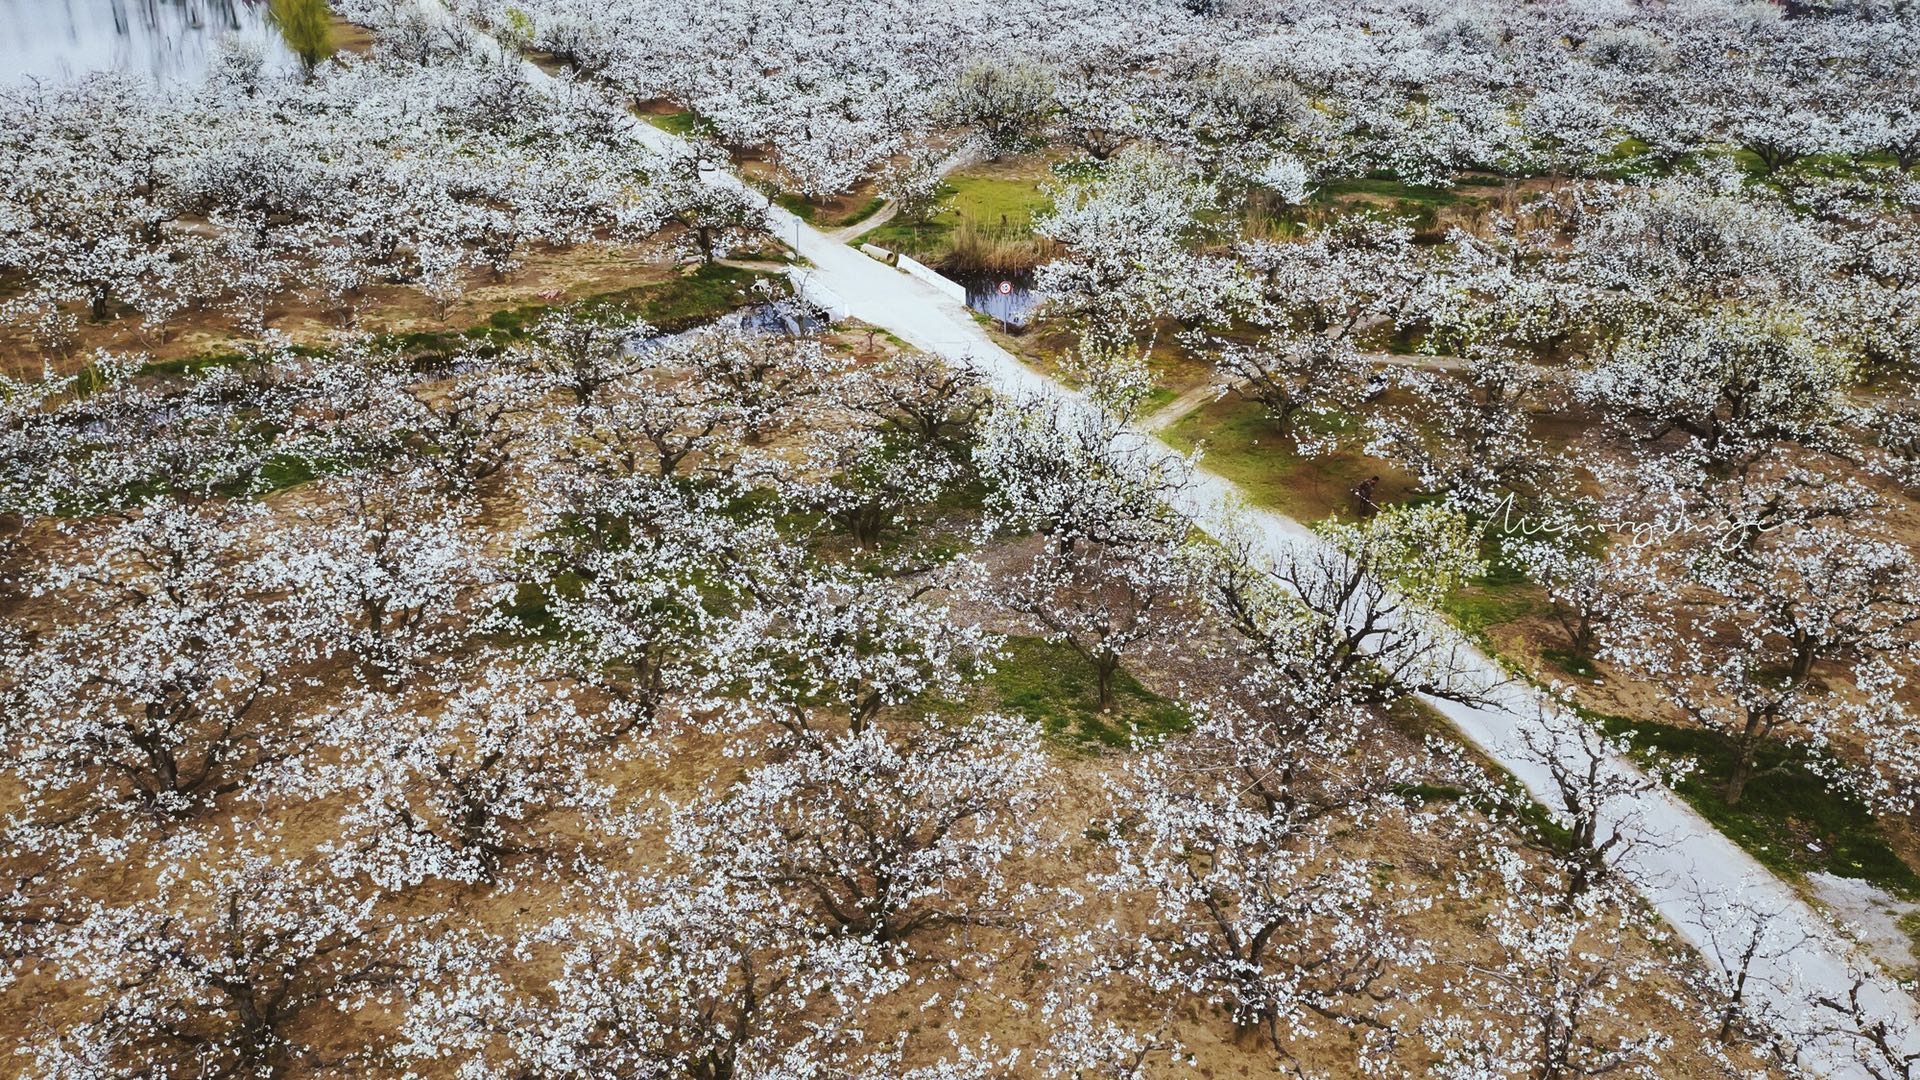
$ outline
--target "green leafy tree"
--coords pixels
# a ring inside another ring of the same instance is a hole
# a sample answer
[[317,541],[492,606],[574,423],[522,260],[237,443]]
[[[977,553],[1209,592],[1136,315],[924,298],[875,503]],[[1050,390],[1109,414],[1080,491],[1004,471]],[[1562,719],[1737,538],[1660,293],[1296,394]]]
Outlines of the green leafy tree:
[[330,8],[327,0],[269,0],[270,18],[291,51],[301,60],[303,67],[308,74],[337,51]]

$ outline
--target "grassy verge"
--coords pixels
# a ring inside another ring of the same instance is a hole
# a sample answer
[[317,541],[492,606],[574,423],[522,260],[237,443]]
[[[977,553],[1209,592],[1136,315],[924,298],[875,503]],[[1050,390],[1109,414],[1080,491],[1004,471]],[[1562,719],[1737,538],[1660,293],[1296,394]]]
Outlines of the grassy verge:
[[1360,196],[1433,206],[1448,205],[1462,200],[1463,196],[1455,190],[1431,186],[1410,184],[1397,179],[1384,177],[1368,177],[1326,181],[1315,189],[1316,200],[1331,202],[1343,197]]
[[602,311],[609,319],[638,317],[659,331],[674,332],[708,321],[750,302],[750,287],[760,279],[775,276],[757,271],[708,263],[690,274],[559,303],[528,303],[494,312],[484,321],[464,330],[409,332],[381,335],[381,342],[415,356],[447,355],[466,349],[496,349],[524,339],[532,326],[555,308],[582,305]]
[[1479,812],[1491,815],[1511,813],[1534,830],[1540,842],[1552,851],[1564,853],[1574,850],[1576,841],[1571,831],[1557,824],[1543,806],[1533,801],[1517,778],[1501,764],[1464,737],[1440,712],[1417,698],[1407,697],[1396,703],[1387,714],[1388,721],[1403,734],[1416,741],[1437,740],[1450,744],[1496,779],[1512,796],[1506,800],[1489,800],[1478,794],[1452,784],[1425,782],[1395,785],[1395,793],[1422,803],[1464,801]]
[[776,204],[809,224],[818,224],[817,219],[820,210],[815,204],[796,194],[774,190],[768,185],[758,185]]
[[671,134],[684,137],[700,134],[710,134],[711,130],[710,126],[693,112],[689,111],[668,113],[647,113],[642,116],[648,123]]
[[652,325],[662,330],[678,330],[715,318],[750,301],[751,285],[762,279],[777,276],[754,270],[710,264],[690,275],[593,298],[627,306]]
[[1180,391],[1166,385],[1157,385],[1143,397],[1139,406],[1139,414],[1143,417],[1149,417],[1170,405],[1180,397]]
[[862,235],[861,240],[904,253],[931,264],[942,265],[954,258],[958,248],[972,249],[959,253],[975,259],[978,252],[1001,244],[1019,248],[1029,266],[1036,257],[1033,220],[1051,208],[1051,198],[1042,191],[1039,178],[971,175],[960,173],[950,176],[941,189],[946,208],[923,222],[890,221]]
[[749,177],[749,182],[764,192],[776,205],[817,229],[839,229],[865,221],[887,205],[887,200],[875,193],[873,183],[861,184],[846,194],[823,200],[815,200],[794,192],[785,192],[769,177]]
[[1495,649],[1490,633],[1494,627],[1514,622],[1539,610],[1544,599],[1542,592],[1523,572],[1500,557],[1499,544],[1489,535],[1483,543],[1482,556],[1488,569],[1450,593],[1441,604],[1442,609],[1463,632],[1490,651]]
[[1116,675],[1117,710],[1110,715],[1099,712],[1093,668],[1069,647],[1034,637],[1014,636],[1005,641],[1005,655],[985,681],[989,707],[1034,719],[1052,737],[1087,746],[1126,747],[1137,737],[1154,737],[1188,729],[1192,719],[1176,703],[1150,692],[1124,670]]
[[887,200],[883,196],[875,195],[857,207],[848,215],[835,224],[842,226],[855,225],[872,217],[880,211],[886,204]]
[[886,205],[886,200],[877,194],[858,202],[852,201],[861,189],[855,189],[855,195],[825,203],[817,202],[793,193],[773,190],[770,184],[763,186],[775,203],[811,225],[832,229],[856,224],[871,217]]
[[1693,808],[1770,870],[1792,878],[1819,871],[1866,881],[1901,898],[1920,899],[1920,875],[1898,855],[1865,805],[1837,790],[1811,769],[1807,751],[1788,747],[1773,747],[1760,754],[1761,770],[1779,770],[1750,781],[1739,805],[1727,807],[1721,794],[1733,759],[1721,738],[1702,730],[1602,714],[1588,714],[1612,733],[1632,735],[1637,747],[1664,755],[1693,757],[1698,769],[1680,782],[1676,790]]
[[[1384,462],[1346,448],[1315,456],[1302,456],[1275,428],[1262,405],[1229,395],[1192,412],[1162,431],[1163,440],[1183,453],[1203,444],[1202,466],[1236,483],[1253,503],[1309,523],[1337,513],[1351,516],[1359,504],[1352,490],[1371,476],[1381,476],[1373,497],[1380,504],[1403,501],[1411,492],[1410,482]],[[1318,422],[1327,427],[1343,426],[1346,418],[1332,417]]]

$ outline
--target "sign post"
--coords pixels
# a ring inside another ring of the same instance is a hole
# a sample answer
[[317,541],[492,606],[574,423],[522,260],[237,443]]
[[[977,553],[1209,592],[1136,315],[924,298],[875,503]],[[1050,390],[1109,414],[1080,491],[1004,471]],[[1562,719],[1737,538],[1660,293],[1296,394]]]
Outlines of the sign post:
[[[1006,280],[1002,280],[998,283],[997,291],[1002,298],[1010,297],[1013,290],[1013,282]],[[1001,318],[1003,333],[1010,333],[1009,322],[1004,304]]]

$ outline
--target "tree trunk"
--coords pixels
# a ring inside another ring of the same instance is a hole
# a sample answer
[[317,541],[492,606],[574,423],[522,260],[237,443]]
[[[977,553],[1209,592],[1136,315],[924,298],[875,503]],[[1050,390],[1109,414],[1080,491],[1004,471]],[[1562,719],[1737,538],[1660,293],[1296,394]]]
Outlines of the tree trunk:
[[1727,806],[1735,806],[1739,804],[1754,770],[1753,751],[1749,746],[1742,745],[1736,752],[1733,766],[1724,789],[1724,801]]
[[1102,713],[1112,713],[1118,705],[1114,691],[1115,676],[1119,665],[1119,657],[1111,653],[1104,653],[1095,660],[1095,669],[1099,700],[1099,707]]
[[1571,621],[1569,636],[1571,649],[1575,655],[1584,659],[1593,657],[1596,640],[1596,633],[1590,608],[1582,605]]

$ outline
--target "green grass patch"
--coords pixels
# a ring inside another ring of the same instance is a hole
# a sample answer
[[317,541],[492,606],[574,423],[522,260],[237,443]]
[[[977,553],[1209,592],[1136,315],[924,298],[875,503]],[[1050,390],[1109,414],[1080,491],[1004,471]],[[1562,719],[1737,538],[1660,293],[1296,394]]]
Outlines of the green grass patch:
[[1165,408],[1179,398],[1180,392],[1163,385],[1158,385],[1144,396],[1140,402],[1139,411],[1142,416],[1149,416]]
[[754,179],[749,181],[778,205],[810,224],[822,228],[834,229],[858,223],[871,217],[887,204],[885,198],[877,194],[848,209],[839,197],[823,202],[813,200],[796,193],[779,190],[770,179]]
[[1451,802],[1466,798],[1469,794],[1465,789],[1455,785],[1424,782],[1391,785],[1394,794],[1424,803],[1435,802]]
[[711,125],[690,110],[672,113],[643,115],[646,121],[660,130],[682,137],[710,134],[712,130]]
[[[504,639],[530,641],[558,641],[562,635],[560,624],[551,612],[552,596],[537,583],[522,581],[515,584],[513,595],[501,602],[499,610],[509,621],[504,628]],[[571,574],[557,575],[561,589],[571,590],[578,589],[578,578]]]
[[1494,626],[1513,622],[1534,612],[1538,604],[1533,597],[1519,594],[1519,589],[1483,584],[1484,579],[1478,578],[1449,594],[1442,605],[1443,610],[1467,634],[1479,641],[1487,641],[1487,631]]
[[[228,349],[207,351],[190,356],[147,362],[139,370],[140,375],[160,375],[197,376],[215,368],[244,366],[258,361],[271,353]],[[107,385],[92,364],[80,371],[80,393],[91,393]],[[326,347],[294,343],[286,350],[294,355],[304,357],[326,357],[333,351]]]
[[[1468,195],[1455,189],[1413,184],[1377,174],[1369,177],[1329,181],[1319,186],[1309,203],[1310,214],[1325,217],[1372,217],[1400,222],[1412,228],[1418,241],[1425,243],[1440,242],[1445,236],[1441,215],[1446,208],[1465,202],[1490,198],[1488,194]],[[1270,223],[1250,222],[1242,227],[1281,232]]]
[[1164,440],[1184,454],[1201,445],[1205,466],[1238,484],[1256,503],[1289,512],[1298,509],[1296,475],[1307,463],[1277,431],[1263,407],[1256,402],[1228,399],[1214,406],[1199,408],[1174,422],[1163,433]]
[[809,224],[814,224],[820,208],[802,196],[789,192],[776,192],[770,194],[775,203]]
[[342,466],[336,462],[294,454],[274,454],[262,462],[252,493],[258,495],[271,494],[290,489],[337,470]]
[[1541,601],[1540,589],[1529,580],[1521,569],[1510,564],[1501,557],[1500,545],[1489,536],[1483,543],[1481,555],[1487,566],[1486,572],[1473,578],[1449,594],[1442,603],[1442,609],[1465,632],[1481,643],[1490,643],[1487,631],[1494,626],[1513,622],[1538,611]]
[[495,311],[480,323],[462,330],[397,331],[373,335],[375,347],[395,350],[417,361],[472,351],[491,352],[524,340],[539,321],[555,309],[578,305],[610,322],[638,317],[659,331],[672,332],[710,321],[752,301],[751,288],[757,280],[779,276],[720,264],[703,264],[694,273],[559,303],[527,303]]
[[1920,911],[1913,911],[1899,917],[1896,923],[1897,928],[1907,937],[1910,943],[1910,951],[1913,956],[1920,957]]
[[268,451],[268,447],[255,444],[264,453],[256,468],[230,479],[179,476],[156,472],[111,489],[67,491],[53,512],[62,517],[77,517],[130,509],[152,498],[192,498],[209,494],[235,499],[264,497],[294,488],[318,478],[348,470],[354,463],[338,459]]
[[1362,178],[1332,180],[1319,184],[1314,197],[1321,201],[1332,201],[1344,196],[1364,196],[1432,206],[1445,206],[1462,201],[1463,196],[1454,190],[1432,186],[1410,184],[1398,179],[1387,177],[1371,176]]
[[909,221],[898,217],[860,235],[858,240],[926,260],[934,258],[936,252],[947,250],[950,235],[956,226],[958,220],[945,212],[920,222]]
[[[715,264],[702,267],[694,273],[587,298],[583,303],[612,319],[637,315],[659,330],[671,331],[706,322],[751,301],[751,287],[758,279],[775,275]],[[471,351],[489,352],[525,338],[534,324],[557,305],[528,304],[493,312],[485,321],[464,330],[394,332],[372,335],[374,348],[396,350],[417,367],[429,367],[433,360]],[[262,495],[287,490],[323,475],[345,471],[367,463],[275,453],[266,457],[254,475],[218,490],[227,496]],[[58,512],[71,515],[134,505],[143,499],[171,492],[200,490],[192,480],[154,476],[113,491],[76,493]],[[215,368],[246,365],[259,356],[234,349],[148,363],[140,370],[143,375],[195,378]],[[82,372],[81,391],[91,393],[104,384],[90,367]],[[331,351],[319,346],[295,345],[291,350],[301,356],[324,357]]]
[[955,233],[964,222],[991,235],[1011,239],[1032,239],[1034,219],[1051,209],[1052,198],[1041,190],[1041,180],[956,174],[948,177],[940,191],[946,207],[923,222],[889,221],[860,236],[860,240],[905,253],[926,262],[938,264],[952,252]]
[[835,224],[842,226],[848,226],[857,224],[870,218],[880,211],[886,204],[887,200],[883,196],[875,195],[841,220]]
[[1080,156],[1057,161],[1049,166],[1049,172],[1063,179],[1076,182],[1089,182],[1100,178],[1107,173],[1107,163],[1090,156]]
[[1588,712],[1611,733],[1632,735],[1637,747],[1662,755],[1693,757],[1699,765],[1676,789],[1697,811],[1769,869],[1792,878],[1818,871],[1866,881],[1905,899],[1920,899],[1920,875],[1897,854],[1865,805],[1834,788],[1810,768],[1807,749],[1775,745],[1761,751],[1757,768],[1766,774],[1751,779],[1738,806],[1726,806],[1722,793],[1734,759],[1723,738],[1704,730]]
[[[237,351],[222,351],[197,354],[193,356],[148,362],[141,367],[140,373],[144,375],[196,375],[215,368],[242,365],[250,359],[247,354]],[[92,390],[93,371],[90,366],[82,375],[83,390]]]
[[1541,649],[1542,658],[1558,667],[1568,674],[1584,678],[1594,678],[1598,673],[1598,669],[1592,657],[1569,649],[1552,647]]
[[1648,176],[1663,175],[1672,171],[1671,166],[1655,157],[1651,145],[1635,137],[1624,137],[1606,155],[1595,162],[1595,174],[1608,179],[1622,180],[1644,175]]
[[[1230,395],[1186,415],[1160,433],[1164,441],[1183,453],[1203,444],[1202,466],[1237,484],[1253,504],[1278,511],[1305,522],[1319,521],[1333,514],[1352,516],[1359,504],[1353,490],[1372,475],[1383,477],[1373,496],[1381,504],[1403,501],[1410,489],[1405,479],[1394,474],[1386,463],[1346,448],[1308,457],[1296,453],[1293,443],[1278,432],[1261,404]],[[1324,431],[1341,430],[1354,422],[1350,417],[1305,418],[1302,423]]]
[[759,280],[776,276],[759,271],[713,264],[700,266],[695,273],[640,288],[627,294],[611,294],[636,306],[638,314],[657,329],[678,330],[718,317],[751,301],[752,286]]
[[1509,804],[1487,799],[1454,785],[1424,782],[1394,785],[1391,790],[1397,795],[1424,804],[1439,802],[1464,802],[1480,812],[1490,816],[1511,813],[1535,831],[1544,846],[1555,852],[1569,853],[1575,850],[1577,843],[1573,832],[1557,823],[1546,809],[1526,796],[1516,781],[1508,777],[1508,785],[1517,795]]
[[1012,636],[1004,641],[1004,656],[984,681],[993,708],[1021,715],[1040,723],[1049,736],[1082,745],[1122,748],[1132,745],[1136,738],[1154,738],[1190,728],[1192,718],[1177,704],[1147,690],[1124,669],[1115,676],[1116,712],[1101,714],[1093,667],[1066,645],[1036,637]]
[[1052,198],[1040,189],[1040,181],[1029,179],[1012,179],[958,175],[948,180],[953,192],[949,213],[959,219],[969,219],[987,226],[1030,235],[1036,218],[1048,211],[1052,205]]
[[609,320],[639,317],[659,331],[677,331],[712,320],[752,301],[752,287],[758,280],[780,276],[716,263],[702,265],[691,274],[679,275],[622,290],[602,293],[559,304],[526,304],[493,313],[485,322],[456,336],[500,346],[523,338],[536,323],[555,308],[579,305],[602,313]]
[[1517,778],[1469,741],[1438,710],[1416,698],[1404,698],[1388,711],[1388,718],[1395,728],[1416,741],[1435,739],[1455,745],[1470,760],[1476,761],[1508,792],[1505,798],[1493,799],[1454,784],[1422,782],[1397,785],[1393,789],[1398,795],[1421,802],[1462,801],[1489,816],[1511,814],[1531,829],[1547,849],[1565,854],[1576,849],[1572,832],[1555,822],[1546,808],[1534,801]]

